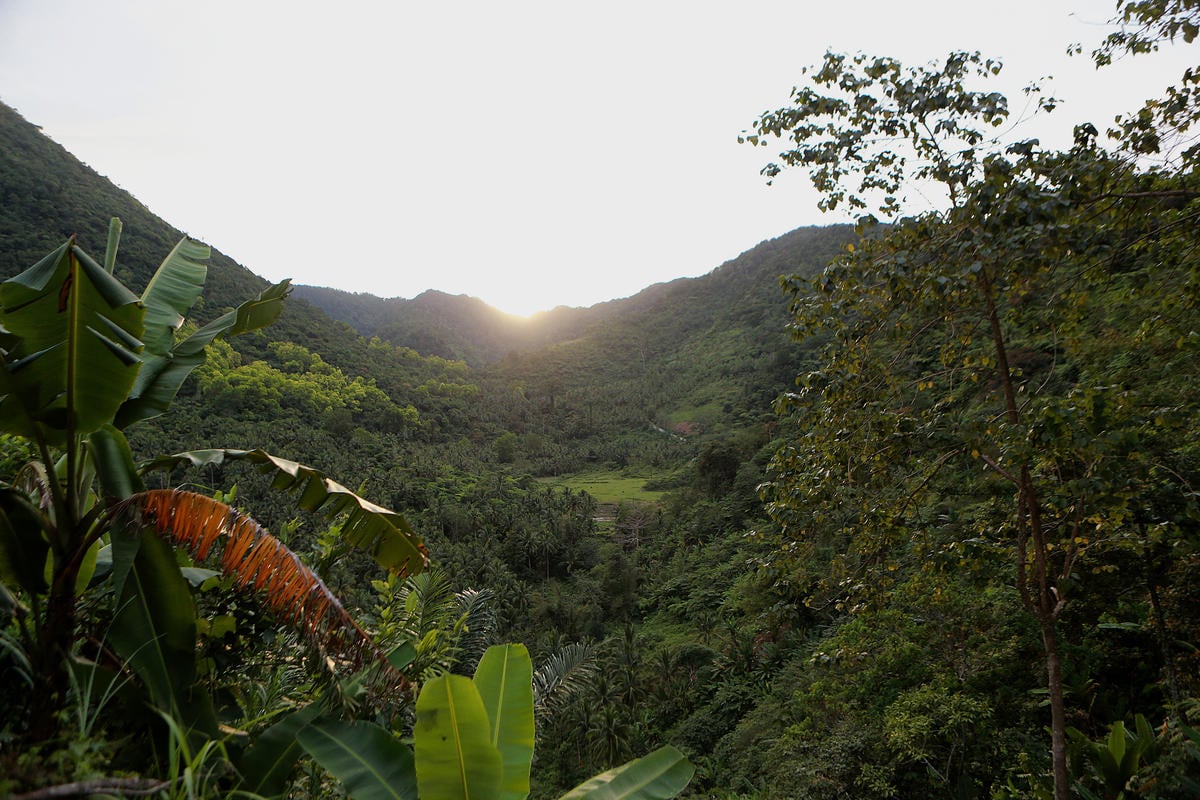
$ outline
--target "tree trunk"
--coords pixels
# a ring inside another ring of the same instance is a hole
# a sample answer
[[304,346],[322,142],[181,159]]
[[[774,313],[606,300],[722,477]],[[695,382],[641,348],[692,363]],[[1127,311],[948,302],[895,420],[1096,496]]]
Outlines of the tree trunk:
[[40,626],[34,659],[34,686],[30,713],[29,738],[33,741],[45,741],[56,732],[56,714],[65,704],[69,687],[67,660],[75,633],[76,623],[76,602],[75,587],[80,567],[78,559],[72,559],[56,571],[45,611],[45,616]]
[[[1047,560],[1045,533],[1042,525],[1040,500],[1028,465],[1022,465],[1017,483],[1018,526],[1027,525],[1034,550],[1034,587],[1030,592],[1024,549],[1029,539],[1021,536],[1018,563],[1019,582],[1023,599],[1038,622],[1041,630],[1047,673],[1047,685],[1051,709],[1052,767],[1055,800],[1071,800],[1066,747],[1066,726],[1061,664],[1056,626],[1062,605],[1051,578]],[[1006,420],[1013,426],[1020,424],[1021,418],[1017,394],[1008,358],[1006,341],[996,304],[988,268],[984,268],[977,274],[997,360],[997,375],[1003,395]]]
[[1055,800],[1069,800],[1071,795],[1067,760],[1065,706],[1060,652],[1056,626],[1063,604],[1051,579],[1046,538],[1041,517],[1041,509],[1031,473],[1027,467],[1023,467],[1021,473],[1021,488],[1034,550],[1034,589],[1036,593],[1036,602],[1031,610],[1039,623],[1046,662],[1048,694],[1051,708],[1052,764]]
[[1051,710],[1052,762],[1055,800],[1069,800],[1070,796],[1069,774],[1067,764],[1066,725],[1062,673],[1055,620],[1039,615],[1047,672],[1047,683]]

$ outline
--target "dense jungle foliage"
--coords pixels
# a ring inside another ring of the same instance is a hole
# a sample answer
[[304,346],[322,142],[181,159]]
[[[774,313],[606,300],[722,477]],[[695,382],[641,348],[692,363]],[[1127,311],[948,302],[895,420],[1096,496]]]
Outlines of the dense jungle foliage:
[[[928,66],[833,53],[806,72],[787,104],[752,121],[741,138],[779,151],[766,176],[807,170],[827,207],[863,215],[858,225],[801,229],[761,244],[702,278],[675,281],[593,309],[558,309],[527,322],[494,316],[469,299],[430,294],[402,303],[314,290],[278,304],[288,287],[271,287],[216,252],[209,255],[0,105],[0,307],[5,381],[0,391],[0,795],[384,797],[589,796],[788,798],[1182,798],[1200,795],[1200,366],[1197,144],[1200,74],[1192,70],[1111,128],[1074,119],[1074,146],[1060,153],[1021,138],[1006,98],[988,89],[1000,62],[959,52]],[[1099,65],[1197,37],[1200,3],[1120,3],[1115,32],[1090,55]],[[904,217],[906,195],[938,185],[946,201],[939,211]],[[430,720],[464,709],[459,750],[440,745]],[[75,297],[98,324],[53,328]],[[91,357],[61,356],[56,343],[86,343]],[[628,763],[604,785],[588,777]],[[460,785],[438,782],[464,764]],[[652,777],[645,795],[621,793]]]

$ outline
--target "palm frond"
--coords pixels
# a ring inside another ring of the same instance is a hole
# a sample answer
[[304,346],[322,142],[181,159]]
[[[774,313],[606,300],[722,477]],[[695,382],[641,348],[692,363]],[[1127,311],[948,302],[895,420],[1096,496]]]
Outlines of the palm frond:
[[492,645],[498,621],[493,607],[494,595],[490,590],[466,589],[456,593],[458,608],[458,622],[455,627],[458,634],[456,643],[457,655],[457,663],[455,671],[461,674],[473,675],[479,661],[488,647]]
[[599,647],[595,643],[586,641],[562,646],[548,656],[534,671],[533,680],[535,711],[539,717],[544,718],[567,703],[572,698],[591,688],[594,679],[598,673],[598,663]]
[[444,570],[436,568],[411,577],[400,592],[400,597],[405,607],[409,633],[415,638],[420,638],[435,630],[448,631],[452,629],[458,613],[457,598],[449,579]]
[[238,587],[259,592],[276,617],[291,624],[313,645],[355,672],[378,664],[386,683],[405,689],[408,683],[402,674],[392,668],[377,645],[343,608],[340,602],[317,575],[301,561],[299,557],[252,518],[211,497],[181,490],[161,489],[135,494],[121,505],[138,510],[156,529],[158,534],[175,545],[184,547],[200,562],[219,553],[221,572],[233,579]]

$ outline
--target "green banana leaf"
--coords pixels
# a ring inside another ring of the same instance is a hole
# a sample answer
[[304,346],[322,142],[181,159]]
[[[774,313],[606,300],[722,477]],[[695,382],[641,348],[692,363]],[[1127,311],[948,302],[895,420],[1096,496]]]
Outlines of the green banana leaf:
[[[88,436],[88,448],[103,495],[109,502],[123,499],[146,489],[134,462],[130,447],[123,433],[112,425],[105,425]],[[110,532],[110,545],[101,552],[101,560],[97,563],[102,575],[106,569],[112,576],[114,588],[119,594],[140,547],[141,536],[137,531],[118,526]]]
[[50,547],[41,527],[46,521],[30,503],[23,493],[4,487],[0,492],[0,580],[13,586],[17,586],[34,595],[46,592],[49,587],[43,573]]
[[82,436],[112,421],[134,384],[139,370],[144,311],[136,297],[70,240],[29,269],[0,285],[0,317],[7,332],[0,392],[0,430],[60,445],[66,444],[68,429]]
[[390,651],[386,655],[388,662],[396,669],[402,672],[411,665],[417,656],[417,652],[416,648],[412,642],[405,640],[397,645]]
[[[103,544],[98,540],[93,542],[83,554],[80,560],[80,564],[75,583],[75,595],[81,594],[91,582],[96,572],[99,554]],[[47,582],[51,583],[53,579],[53,562],[48,558],[44,573]]]
[[141,301],[146,310],[145,329],[142,339],[145,346],[145,353],[164,356],[170,352],[174,343],[174,335],[202,292],[207,275],[206,261],[211,253],[209,246],[184,237],[169,253],[143,291]]
[[297,733],[316,718],[320,710],[318,704],[311,704],[288,714],[259,734],[238,761],[238,767],[243,779],[239,789],[266,798],[282,796],[288,790],[288,779],[304,749],[301,745]]
[[108,634],[108,643],[143,682],[153,704],[179,722],[184,729],[199,736],[216,738],[217,724],[211,699],[196,682],[195,648],[196,644],[196,607],[190,591],[180,572],[172,549],[147,529],[141,533],[137,554],[122,586],[118,587],[118,607]]
[[688,785],[695,771],[694,766],[675,747],[665,746],[641,758],[636,759],[592,778],[563,796],[561,800],[664,800],[675,797]]
[[[116,426],[123,428],[164,413],[172,403],[189,374],[205,360],[205,347],[220,336],[232,337],[270,325],[279,317],[290,288],[290,281],[286,280],[267,288],[256,297],[202,327],[180,342],[173,344],[174,333],[183,315],[194,301],[195,280],[204,281],[197,271],[204,268],[198,262],[201,248],[207,253],[208,248],[185,239],[168,257],[148,287],[142,302],[147,303],[147,344],[144,363],[130,394],[116,416]],[[186,242],[193,247],[182,248]]]
[[[353,800],[417,800],[417,791],[412,751],[380,726],[367,722],[346,722],[324,719],[305,726],[296,735],[299,742],[314,760],[340,781]],[[429,799],[439,795],[423,795]]]
[[135,464],[129,444],[123,433],[113,425],[105,425],[88,435],[88,447],[103,496],[110,502],[124,499],[140,491],[145,491],[145,486]]
[[530,793],[530,772],[535,742],[534,707],[532,685],[532,662],[524,644],[507,644],[490,647],[481,659],[475,673],[474,682],[483,701],[488,718],[491,744],[499,750],[502,763],[502,778],[499,797],[503,800],[520,800]]
[[414,750],[419,796],[431,800],[491,800],[499,796],[503,771],[500,751],[492,744],[487,713],[481,696],[473,681],[463,676],[447,674],[427,681],[418,697],[414,730]]
[[177,347],[178,352],[189,353],[207,346],[217,335],[237,336],[263,328],[273,323],[279,316],[282,310],[282,303],[291,292],[290,279],[286,279],[265,289],[255,298],[241,304],[238,308],[227,313],[209,323],[192,334]]
[[191,451],[158,458],[140,465],[141,474],[158,470],[170,470],[178,466],[199,466],[220,465],[228,461],[244,460],[257,465],[273,477],[273,488],[283,491],[297,491],[300,495],[298,503],[302,509],[311,512],[320,511],[328,516],[347,515],[341,536],[347,543],[367,552],[384,568],[405,575],[416,575],[428,566],[428,551],[402,515],[367,501],[313,468],[257,450],[212,449]]
[[115,265],[121,234],[123,230],[123,224],[120,219],[113,216],[110,220],[110,224],[104,263],[104,270],[110,274],[114,274]]

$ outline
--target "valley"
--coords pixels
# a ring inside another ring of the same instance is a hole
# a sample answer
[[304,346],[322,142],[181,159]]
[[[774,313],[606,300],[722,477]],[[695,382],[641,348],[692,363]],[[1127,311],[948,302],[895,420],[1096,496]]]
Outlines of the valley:
[[[961,82],[986,78],[989,67],[968,54],[906,73],[893,62],[833,57],[813,76],[812,105],[768,111],[746,135],[786,147],[772,173],[807,169],[831,208],[842,202],[864,211],[860,224],[801,227],[749,248],[706,274],[647,287],[618,301],[512,318],[465,294],[381,299],[315,286],[269,287],[267,282],[215,250],[168,256],[158,299],[147,286],[183,234],[0,103],[0,797],[49,798],[43,787],[84,785],[70,795],[181,797],[183,760],[192,759],[201,797],[415,797],[440,752],[422,737],[433,693],[480,688],[480,724],[498,658],[534,688],[503,747],[486,736],[446,760],[460,767],[496,762],[490,788],[513,776],[500,752],[526,776],[497,797],[556,798],[611,768],[664,781],[659,795],[764,800],[775,798],[1187,798],[1200,787],[1200,256],[1196,250],[1197,149],[1183,136],[1197,119],[1195,83],[1129,121],[1110,148],[1078,128],[1075,149],[1043,152],[1035,142],[984,151],[984,132],[1007,119],[1007,105]],[[904,180],[943,180],[953,201],[946,210],[877,223]],[[919,119],[903,135],[918,153],[899,167],[863,109],[893,109],[879,119]],[[399,777],[342,766],[320,736]],[[1164,164],[1145,166],[1159,135],[1185,138]],[[934,113],[903,90],[905,79],[942,98]],[[251,530],[273,555],[251,555],[236,531]],[[811,108],[842,109],[825,126],[805,127]],[[877,104],[826,101],[848,86]],[[854,164],[868,176],[822,172],[813,165]],[[304,241],[280,237],[279,259]]]

